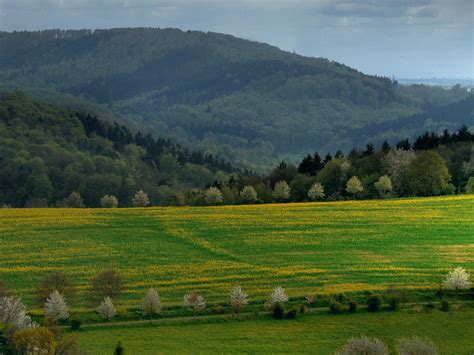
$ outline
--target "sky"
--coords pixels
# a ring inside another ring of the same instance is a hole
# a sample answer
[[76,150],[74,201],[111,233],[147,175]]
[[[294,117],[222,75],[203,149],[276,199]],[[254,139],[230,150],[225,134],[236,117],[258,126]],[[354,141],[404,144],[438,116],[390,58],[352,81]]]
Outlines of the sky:
[[285,50],[308,56],[323,57],[343,63],[366,73],[399,78],[474,78],[474,0],[237,0],[9,0],[0,0],[0,31],[36,30],[56,28],[67,29],[129,27],[168,27],[226,33],[239,37],[269,43]]

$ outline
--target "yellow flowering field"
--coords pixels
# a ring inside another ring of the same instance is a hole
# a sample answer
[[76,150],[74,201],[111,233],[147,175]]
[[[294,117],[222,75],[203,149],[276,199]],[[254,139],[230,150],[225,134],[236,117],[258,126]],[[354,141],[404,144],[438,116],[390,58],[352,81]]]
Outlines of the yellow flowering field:
[[311,293],[332,293],[383,289],[390,285],[401,286],[415,289],[437,287],[450,268],[462,266],[474,273],[474,195],[411,199],[210,207],[110,209],[0,209],[0,276],[12,290],[31,303],[31,290],[49,272],[60,270],[71,274],[81,289],[86,290],[90,277],[101,269],[112,267],[120,269],[127,283],[125,304],[137,305],[147,287],[155,286],[166,304],[180,304],[184,293],[192,290],[203,292],[210,301],[224,300],[233,284],[241,284],[253,299],[264,299],[272,287],[282,285],[291,296],[302,296]]

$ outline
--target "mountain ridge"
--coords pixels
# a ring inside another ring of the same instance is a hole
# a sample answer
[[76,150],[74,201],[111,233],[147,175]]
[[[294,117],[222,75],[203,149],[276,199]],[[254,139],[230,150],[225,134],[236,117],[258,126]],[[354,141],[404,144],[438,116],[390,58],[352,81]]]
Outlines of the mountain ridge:
[[[24,90],[49,90],[60,95],[66,94],[105,108],[118,117],[157,137],[168,137],[183,145],[257,168],[270,165],[278,158],[298,158],[310,150],[348,149],[367,142],[351,135],[351,131],[375,124],[399,120],[421,112],[433,103],[446,104],[465,98],[468,94],[464,89],[439,91],[435,88],[421,88],[403,87],[388,78],[364,74],[343,64],[321,58],[307,57],[281,50],[274,46],[219,33],[170,29],[140,28],[121,28],[106,30],[52,30],[33,32],[0,33],[0,79],[2,86]],[[425,125],[409,130],[408,134],[414,135],[426,129]],[[387,132],[383,132],[384,139],[398,139]]]

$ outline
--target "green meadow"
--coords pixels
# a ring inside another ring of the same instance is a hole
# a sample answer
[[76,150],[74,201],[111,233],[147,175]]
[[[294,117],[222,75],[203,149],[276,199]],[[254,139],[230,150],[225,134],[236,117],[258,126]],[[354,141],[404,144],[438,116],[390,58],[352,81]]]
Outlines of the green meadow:
[[240,321],[236,320],[199,324],[181,324],[156,326],[95,328],[77,333],[79,341],[90,354],[111,354],[116,343],[121,340],[126,352],[131,354],[186,353],[296,353],[331,354],[340,349],[349,337],[365,335],[378,338],[384,341],[393,351],[397,338],[416,335],[434,341],[438,346],[441,354],[472,354],[474,350],[474,309],[470,308],[447,313],[436,310],[416,314],[408,311],[335,315],[325,314],[307,314],[296,320],[274,320],[270,318]]

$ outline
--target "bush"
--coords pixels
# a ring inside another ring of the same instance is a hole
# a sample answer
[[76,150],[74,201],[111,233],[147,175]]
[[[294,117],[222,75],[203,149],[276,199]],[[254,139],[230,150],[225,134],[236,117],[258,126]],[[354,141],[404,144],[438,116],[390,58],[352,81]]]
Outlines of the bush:
[[376,338],[360,337],[362,338],[353,338],[349,339],[344,347],[338,354],[341,355],[388,355],[389,353],[387,346],[380,340]]
[[329,305],[330,313],[335,314],[339,314],[343,312],[344,311],[344,307],[343,304],[339,302],[334,299],[332,299]]
[[367,310],[371,312],[375,312],[378,311],[381,305],[382,301],[381,302],[381,297],[377,295],[371,295],[373,296],[369,296],[367,300]]
[[404,338],[400,339],[397,343],[396,350],[399,355],[435,355],[438,353],[438,349],[436,345],[432,342],[427,340],[424,340],[416,336],[411,338]]
[[225,314],[226,312],[226,308],[221,305],[216,305],[211,308],[211,312],[214,314]]
[[76,331],[80,330],[81,324],[82,324],[81,320],[75,319],[73,320],[71,320],[71,327],[70,325],[71,330]]
[[118,341],[114,350],[114,355],[123,355],[124,353],[124,349],[121,342],[122,341]]
[[348,303],[349,308],[349,312],[351,313],[355,313],[357,310],[358,305],[356,301],[352,300],[351,299]]
[[56,290],[61,294],[68,298],[69,300],[75,296],[76,291],[76,287],[68,274],[61,272],[55,272],[46,276],[34,290],[36,301],[39,305],[43,305],[52,292]]
[[297,318],[298,310],[295,308],[293,308],[289,310],[286,314],[286,318],[291,319],[295,319]]
[[216,187],[212,187],[214,186],[208,188],[205,192],[204,197],[206,204],[211,205],[217,205],[223,202],[223,199],[222,192]]
[[303,314],[307,313],[308,309],[308,307],[306,305],[302,304],[299,307],[299,311],[302,315]]
[[102,301],[106,297],[114,298],[120,294],[124,288],[124,284],[121,275],[119,271],[115,269],[109,269],[98,273],[91,281],[91,295],[94,301]]
[[56,342],[54,338],[54,334],[46,328],[42,327],[33,327],[16,331],[13,337],[13,343],[18,353],[23,354],[54,354],[56,347]]
[[399,310],[401,301],[400,297],[397,295],[394,294],[387,297],[388,308],[393,311]]
[[245,203],[254,203],[257,201],[258,197],[257,193],[253,186],[245,186],[240,193],[241,200]]
[[68,196],[70,197],[65,198],[62,203],[62,206],[68,208],[83,208],[85,207],[84,202],[81,196],[78,192],[73,192]]
[[285,308],[284,304],[280,303],[277,303],[272,306],[272,312],[273,318],[278,319],[282,319],[284,315],[285,311]]
[[106,208],[116,208],[118,205],[118,201],[116,197],[112,195],[104,195],[101,199],[100,201],[101,207]]
[[150,203],[148,196],[144,191],[140,190],[136,192],[132,199],[132,206],[135,207],[146,207],[151,204]]
[[446,312],[448,312],[450,309],[450,305],[449,301],[445,300],[441,300],[440,305],[441,303],[440,307],[441,311]]

